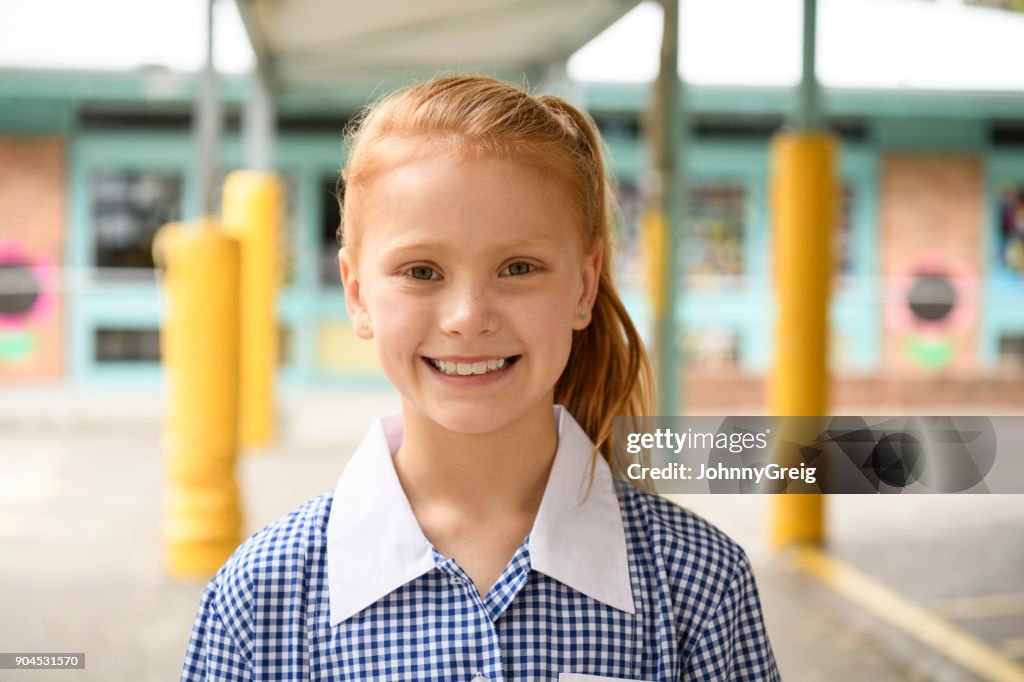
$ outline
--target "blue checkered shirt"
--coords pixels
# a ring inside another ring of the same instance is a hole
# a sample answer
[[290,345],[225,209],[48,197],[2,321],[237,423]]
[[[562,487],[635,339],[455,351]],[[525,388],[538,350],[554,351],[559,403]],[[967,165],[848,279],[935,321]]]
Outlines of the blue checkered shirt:
[[534,526],[485,597],[454,559],[443,556],[422,536],[389,459],[401,441],[401,418],[379,420],[353,456],[334,491],[317,497],[254,535],[237,550],[206,587],[188,646],[181,680],[359,680],[471,682],[517,680],[598,682],[602,680],[780,680],[762,618],[758,593],[747,557],[735,542],[697,515],[612,477],[605,460],[597,458],[592,491],[581,494],[594,445],[567,411],[555,406],[559,445]]

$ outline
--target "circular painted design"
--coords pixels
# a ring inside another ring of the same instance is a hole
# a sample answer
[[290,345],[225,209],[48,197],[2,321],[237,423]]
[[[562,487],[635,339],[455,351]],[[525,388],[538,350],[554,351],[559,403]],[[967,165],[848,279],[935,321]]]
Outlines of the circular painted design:
[[56,269],[48,259],[27,253],[19,244],[12,242],[0,243],[0,329],[20,331],[28,328],[51,311],[55,303],[54,290],[55,292]]
[[886,315],[890,332],[894,334],[901,352],[925,369],[936,371],[953,364],[963,345],[962,341],[974,331],[978,315],[977,274],[946,255],[932,252],[915,259],[894,276],[888,278]]
[[919,320],[930,322],[937,322],[949,316],[957,303],[957,293],[949,278],[942,274],[925,274],[917,277],[912,284],[907,294],[907,302],[913,315]]
[[10,317],[26,315],[34,306],[41,295],[41,284],[33,272],[26,263],[14,261],[0,262],[0,314]]

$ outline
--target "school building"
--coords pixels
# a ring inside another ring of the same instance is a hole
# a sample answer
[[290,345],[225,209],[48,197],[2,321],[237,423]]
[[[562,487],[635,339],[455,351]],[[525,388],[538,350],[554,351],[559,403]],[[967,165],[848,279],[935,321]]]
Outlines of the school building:
[[[860,406],[981,405],[1019,412],[1024,403],[1024,94],[828,90],[823,99],[830,126],[841,141],[842,200],[834,255],[836,267],[831,314],[835,411]],[[198,217],[199,193],[191,119],[196,77],[159,70],[126,73],[0,72],[0,380],[7,382],[65,382],[82,386],[157,386],[161,380],[159,333],[163,305],[151,250],[154,233],[163,223]],[[687,89],[684,147],[688,212],[683,241],[679,349],[688,361],[683,403],[696,410],[761,405],[763,379],[771,357],[774,307],[771,282],[770,141],[795,103],[792,90],[693,86]],[[275,161],[288,192],[278,300],[280,382],[290,385],[383,386],[371,344],[356,340],[347,318],[336,266],[338,210],[335,198],[343,125],[375,93],[354,90],[279,101]],[[571,95],[591,113],[603,132],[620,185],[622,214],[616,258],[620,288],[641,329],[648,327],[640,217],[648,154],[643,135],[651,93],[648,85],[574,84]],[[221,165],[225,172],[243,166],[238,120],[247,81],[229,78],[222,82],[226,126]]]

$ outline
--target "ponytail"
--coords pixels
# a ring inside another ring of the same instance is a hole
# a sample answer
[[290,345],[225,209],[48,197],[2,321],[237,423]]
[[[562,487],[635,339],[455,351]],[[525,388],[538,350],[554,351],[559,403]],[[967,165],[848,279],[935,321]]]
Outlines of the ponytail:
[[623,476],[627,465],[620,448],[614,448],[612,440],[613,418],[617,416],[641,417],[651,415],[654,408],[654,374],[641,338],[631,320],[614,284],[612,262],[612,226],[619,215],[606,171],[601,141],[593,120],[564,100],[550,95],[536,98],[575,131],[583,156],[589,161],[592,193],[591,209],[584,222],[590,228],[589,241],[599,240],[606,245],[591,322],[584,330],[575,331],[570,358],[555,388],[555,401],[564,405],[589,435],[616,475]]

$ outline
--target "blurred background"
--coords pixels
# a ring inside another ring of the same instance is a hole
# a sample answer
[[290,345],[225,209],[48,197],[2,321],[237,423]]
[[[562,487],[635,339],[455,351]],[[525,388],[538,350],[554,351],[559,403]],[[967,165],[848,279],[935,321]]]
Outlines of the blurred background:
[[[652,184],[651,117],[664,18],[660,4],[604,0],[540,4],[506,0],[379,3],[377,11],[350,2],[213,0],[213,55],[217,79],[206,77],[206,0],[0,1],[0,604],[0,651],[86,651],[86,671],[11,672],[11,679],[167,679],[176,677],[203,584],[171,580],[161,564],[162,445],[167,384],[159,339],[167,308],[153,255],[153,235],[166,223],[195,220],[218,199],[221,180],[259,155],[286,187],[277,258],[275,439],[240,456],[237,469],[247,535],[333,484],[372,419],[399,406],[370,345],[356,339],[346,314],[336,265],[337,181],[345,154],[340,131],[360,108],[391,89],[440,72],[482,71],[565,97],[590,112],[607,142],[622,210],[614,258],[625,304],[649,340],[653,336],[641,215]],[[828,348],[829,414],[1022,414],[1024,402],[1024,7],[1020,0],[821,0],[817,6],[817,74],[822,118],[839,142],[838,174],[841,191],[832,252],[819,255],[834,262]],[[712,496],[680,500],[739,538],[754,559],[772,639],[786,680],[1024,680],[1024,498],[1017,496],[828,497],[826,545],[832,558],[867,583],[822,576],[771,550],[765,535],[769,498]],[[686,178],[673,351],[680,361],[679,409],[682,414],[764,414],[776,308],[771,275],[771,139],[793,121],[801,72],[801,0],[682,0],[679,11],[680,165]],[[219,131],[203,152],[199,125],[204,84],[215,82]],[[271,130],[253,143],[261,116]]]

